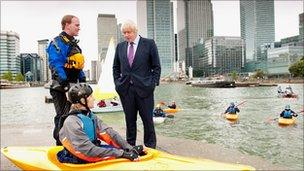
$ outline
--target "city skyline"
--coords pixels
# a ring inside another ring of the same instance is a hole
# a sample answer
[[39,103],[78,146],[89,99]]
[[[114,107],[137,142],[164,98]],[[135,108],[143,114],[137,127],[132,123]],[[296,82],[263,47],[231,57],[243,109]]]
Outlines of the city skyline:
[[[61,30],[60,23],[62,16],[66,14],[74,14],[79,17],[81,26],[80,34],[77,38],[81,40],[80,45],[86,58],[89,59],[86,62],[86,69],[90,68],[90,60],[97,60],[98,53],[97,48],[97,18],[98,14],[116,14],[118,23],[120,23],[128,18],[137,22],[136,11],[136,1],[113,1],[89,1],[91,2],[77,1],[72,2],[70,1],[30,1],[26,2],[22,1],[1,1],[1,30],[17,32],[20,36],[20,53],[37,53],[38,49],[38,45],[37,41],[43,39],[51,39],[57,35]],[[239,1],[211,1],[213,5],[214,19],[214,36],[240,36]],[[275,1],[275,40],[278,41],[283,38],[297,35],[299,34],[298,29],[298,16],[303,10],[303,0],[299,1]],[[174,26],[176,26],[176,14]],[[229,20],[226,18],[233,18],[233,20]]]

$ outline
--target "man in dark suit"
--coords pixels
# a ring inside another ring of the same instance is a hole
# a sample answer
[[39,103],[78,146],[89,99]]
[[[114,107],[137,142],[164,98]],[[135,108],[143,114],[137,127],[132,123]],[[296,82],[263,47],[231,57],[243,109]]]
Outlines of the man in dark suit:
[[121,30],[126,41],[119,43],[116,48],[113,66],[113,74],[116,90],[120,97],[122,104],[124,110],[127,130],[126,131],[127,142],[132,145],[136,145],[137,122],[137,113],[138,111],[142,120],[144,128],[144,145],[151,148],[156,148],[156,138],[153,120],[154,96],[154,92],[155,86],[159,85],[159,82],[161,70],[159,57],[157,47],[154,41],[155,40],[143,38],[137,34],[137,27],[133,21],[128,20],[122,25]]

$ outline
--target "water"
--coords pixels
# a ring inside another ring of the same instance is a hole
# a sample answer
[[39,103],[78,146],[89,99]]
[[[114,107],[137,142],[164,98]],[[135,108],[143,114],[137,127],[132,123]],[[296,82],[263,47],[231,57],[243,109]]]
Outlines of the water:
[[[156,125],[156,129],[157,133],[162,135],[203,141],[215,144],[229,148],[234,148],[246,154],[260,156],[274,163],[279,163],[291,169],[303,170],[303,119],[304,115],[300,114],[297,118],[297,123],[295,126],[283,127],[279,127],[276,121],[267,123],[268,118],[276,118],[283,109],[286,104],[290,104],[292,109],[297,112],[303,110],[303,84],[291,84],[293,91],[300,95],[298,99],[285,99],[276,97],[276,93],[277,87],[262,87],[230,88],[226,89],[210,88],[193,87],[178,83],[171,83],[169,84],[163,84],[156,89],[155,96],[156,103],[160,101],[171,102],[173,99],[183,110],[177,113],[174,119],[167,119],[165,123]],[[53,104],[48,104],[44,103],[44,96],[49,95],[48,90],[41,87],[37,88],[13,89],[1,90],[1,125],[6,124],[11,124],[28,125],[49,123],[53,121],[54,111]],[[232,100],[235,103],[247,102],[240,106],[240,119],[238,123],[231,123],[220,116]],[[124,125],[124,117],[123,113],[109,114],[98,115],[107,123],[110,124]],[[287,84],[280,84],[282,88],[286,88]]]

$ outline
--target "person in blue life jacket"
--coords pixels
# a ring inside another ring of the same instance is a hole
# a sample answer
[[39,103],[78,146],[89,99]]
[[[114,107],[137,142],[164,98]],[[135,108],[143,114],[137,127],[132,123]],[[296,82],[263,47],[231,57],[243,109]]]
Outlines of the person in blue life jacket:
[[156,117],[165,117],[166,116],[164,111],[161,109],[161,105],[159,104],[157,104],[157,105],[153,112],[153,116]]
[[94,107],[94,99],[92,95],[93,90],[87,83],[79,83],[79,84],[73,85],[68,92],[68,99],[72,104],[70,112],[62,117],[63,119],[63,125],[59,132],[59,139],[63,145],[64,149],[57,153],[58,160],[63,163],[73,163],[77,164],[82,163],[88,163],[117,158],[125,158],[135,162],[139,159],[139,155],[144,155],[145,151],[143,145],[132,146],[115,131],[104,123],[93,113],[89,110]]
[[53,99],[56,114],[54,118],[54,125],[53,136],[56,141],[56,145],[62,145],[58,137],[58,133],[61,127],[60,120],[61,116],[69,112],[71,104],[67,99],[66,94],[71,84],[75,84],[78,82],[86,82],[86,78],[83,71],[84,65],[84,56],[82,55],[82,51],[78,44],[79,41],[74,38],[78,36],[80,28],[80,23],[78,17],[71,15],[65,15],[61,21],[62,32],[51,41],[46,50],[48,57],[49,67],[51,71],[51,76],[52,82],[50,86],[50,93]]
[[234,106],[236,105],[232,102],[231,102],[229,107],[226,109],[225,113],[234,114],[236,114],[237,112],[241,112],[240,111],[237,106]]
[[290,109],[290,105],[286,105],[284,110],[280,113],[280,117],[287,118],[292,118],[293,116],[296,117],[298,116],[294,111]]

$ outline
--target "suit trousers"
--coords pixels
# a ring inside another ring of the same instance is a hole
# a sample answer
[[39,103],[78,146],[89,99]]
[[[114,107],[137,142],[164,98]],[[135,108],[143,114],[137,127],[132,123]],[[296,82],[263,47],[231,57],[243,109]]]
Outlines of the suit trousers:
[[62,115],[66,115],[69,111],[71,106],[71,103],[68,101],[67,100],[66,94],[63,92],[51,89],[50,88],[50,93],[53,99],[54,106],[55,108],[56,114],[54,118],[54,122],[55,126],[53,132],[53,136],[56,141],[56,145],[62,145],[59,139],[59,132],[61,128],[60,121]]
[[126,126],[127,127],[126,132],[127,142],[131,145],[136,145],[137,127],[137,115],[138,111],[142,120],[144,129],[144,142],[145,146],[152,148],[156,148],[156,138],[153,120],[153,116],[154,98],[153,92],[147,97],[141,97],[137,94],[136,89],[137,88],[132,85],[131,85],[128,92],[120,96],[124,111],[125,114]]

